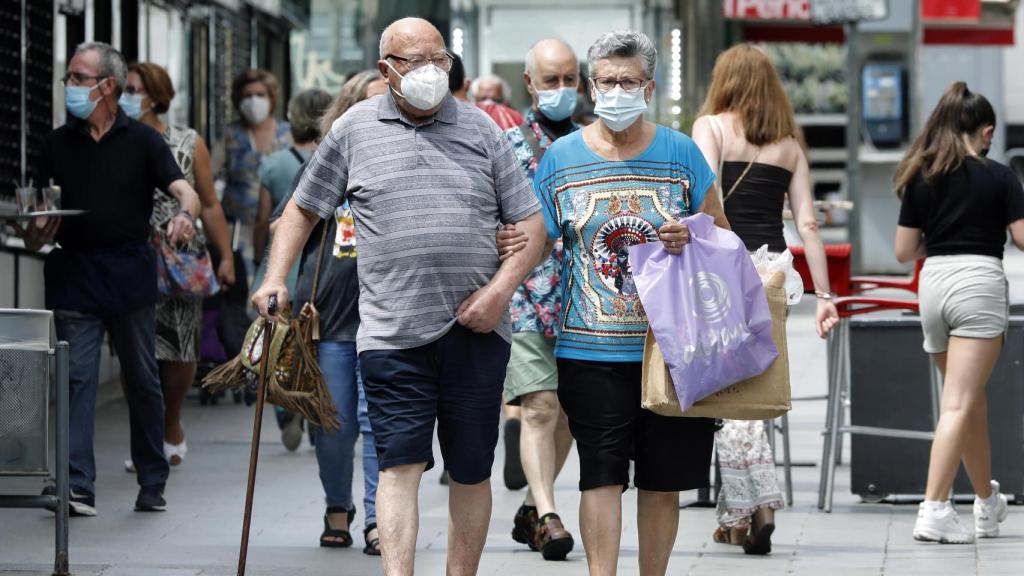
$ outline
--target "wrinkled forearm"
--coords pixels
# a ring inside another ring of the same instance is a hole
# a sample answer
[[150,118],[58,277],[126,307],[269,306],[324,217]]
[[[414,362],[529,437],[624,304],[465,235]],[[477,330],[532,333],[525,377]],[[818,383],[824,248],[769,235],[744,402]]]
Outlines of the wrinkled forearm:
[[530,273],[549,255],[554,242],[546,239],[546,234],[543,218],[538,212],[517,223],[515,228],[527,234],[527,245],[523,249],[504,261],[489,285],[498,290],[501,295],[511,299],[512,295]]

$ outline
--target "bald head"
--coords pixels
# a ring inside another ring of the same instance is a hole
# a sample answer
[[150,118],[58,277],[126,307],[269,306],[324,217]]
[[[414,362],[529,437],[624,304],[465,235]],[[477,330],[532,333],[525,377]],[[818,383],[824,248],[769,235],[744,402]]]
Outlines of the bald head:
[[[437,28],[424,19],[410,17],[395,21],[382,32],[380,43],[380,59],[378,63],[378,70],[391,89],[397,104],[413,121],[424,121],[439,110],[448,92],[447,88],[448,82],[447,73],[451,65],[451,60],[445,49],[444,40]],[[428,77],[442,84],[443,92],[434,85],[427,86],[428,95],[410,96],[420,106],[428,106],[432,103],[437,102],[428,109],[414,107],[403,94],[402,80],[415,70],[423,70]],[[428,60],[435,66],[441,69],[440,75],[433,67],[423,66]],[[439,102],[435,97],[442,97]]]
[[413,17],[407,17],[394,22],[382,32],[379,47],[381,59],[390,54],[398,53],[404,55],[403,50],[409,47],[423,48],[425,55],[444,50],[444,40],[438,29],[425,19]]
[[533,107],[537,110],[538,102],[538,92],[566,88],[577,88],[579,81],[579,64],[573,51],[565,42],[557,39],[546,39],[538,42],[527,52],[524,81],[533,100]]
[[525,61],[526,73],[533,76],[537,69],[538,61],[549,63],[569,63],[578,67],[577,60],[572,48],[566,43],[559,39],[552,38],[541,40],[535,43],[527,53]]

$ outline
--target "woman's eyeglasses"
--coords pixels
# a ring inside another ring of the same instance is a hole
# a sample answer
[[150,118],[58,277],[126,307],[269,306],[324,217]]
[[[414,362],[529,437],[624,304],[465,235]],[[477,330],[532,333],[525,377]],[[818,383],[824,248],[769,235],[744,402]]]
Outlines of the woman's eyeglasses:
[[647,80],[641,80],[629,78],[619,79],[607,77],[592,77],[591,80],[599,92],[606,93],[612,90],[617,86],[620,86],[624,92],[630,93],[634,93],[646,86],[650,82]]

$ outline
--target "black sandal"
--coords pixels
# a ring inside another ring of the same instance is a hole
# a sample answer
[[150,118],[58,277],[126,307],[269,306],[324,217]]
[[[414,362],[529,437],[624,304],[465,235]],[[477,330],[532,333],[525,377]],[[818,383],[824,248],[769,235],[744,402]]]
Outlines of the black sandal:
[[324,516],[324,530],[320,537],[320,546],[330,548],[347,548],[353,545],[354,541],[349,530],[345,529],[335,529],[330,526],[329,519],[329,514],[347,513],[348,522],[350,527],[355,515],[357,509],[353,506],[350,510],[339,506],[329,506]]
[[377,523],[371,523],[364,528],[363,534],[366,541],[363,551],[364,554],[375,556],[381,556],[380,545],[380,541],[379,537],[371,539],[368,539],[369,534],[377,528]]
[[774,518],[774,511],[770,509],[759,509],[752,517],[752,522],[749,535],[743,545],[744,553],[750,555],[766,555],[771,553],[772,548],[771,537],[775,529]]

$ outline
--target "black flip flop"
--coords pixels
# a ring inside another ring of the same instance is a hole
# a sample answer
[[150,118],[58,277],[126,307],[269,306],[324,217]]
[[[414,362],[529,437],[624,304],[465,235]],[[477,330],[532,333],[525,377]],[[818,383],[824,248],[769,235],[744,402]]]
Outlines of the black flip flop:
[[770,553],[772,548],[771,543],[771,536],[774,531],[775,527],[774,523],[767,523],[755,529],[752,528],[751,533],[743,545],[744,552],[748,555],[766,555]]
[[329,506],[324,516],[324,530],[320,537],[320,546],[330,548],[347,548],[352,546],[354,541],[349,530],[341,529],[335,529],[330,526],[329,519],[329,514],[347,513],[347,518],[350,526],[355,517],[356,509],[354,506],[350,509],[346,509],[338,506]]
[[363,551],[364,554],[375,556],[381,556],[380,545],[380,539],[379,538],[368,539],[369,533],[378,528],[376,523],[371,523],[364,528],[363,534],[366,541]]

